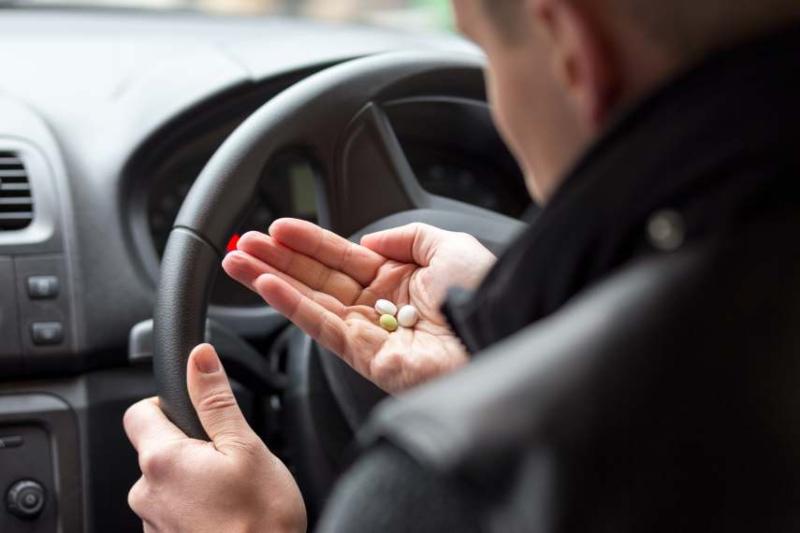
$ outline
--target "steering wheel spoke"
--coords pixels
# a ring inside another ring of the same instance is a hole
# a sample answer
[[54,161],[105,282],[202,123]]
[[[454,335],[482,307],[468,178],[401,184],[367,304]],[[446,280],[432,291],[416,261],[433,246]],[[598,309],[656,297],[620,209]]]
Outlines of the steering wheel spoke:
[[[372,221],[391,213],[414,208],[419,199],[413,186],[417,181],[412,168],[388,118],[379,105],[371,101],[364,106],[347,126],[337,145],[328,178],[331,189],[331,212],[333,216],[333,227],[340,233],[348,234]],[[338,218],[335,214],[348,214]]]

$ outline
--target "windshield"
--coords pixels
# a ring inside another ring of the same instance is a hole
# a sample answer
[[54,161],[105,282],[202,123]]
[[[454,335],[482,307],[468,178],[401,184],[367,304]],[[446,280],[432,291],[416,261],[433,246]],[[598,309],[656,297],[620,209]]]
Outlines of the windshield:
[[453,29],[452,16],[448,0],[54,0],[0,0],[0,5],[7,4],[15,7],[36,6],[49,6],[119,8],[128,8],[152,10],[193,10],[219,14],[253,16],[276,15],[292,16],[334,21],[366,23],[418,29]]

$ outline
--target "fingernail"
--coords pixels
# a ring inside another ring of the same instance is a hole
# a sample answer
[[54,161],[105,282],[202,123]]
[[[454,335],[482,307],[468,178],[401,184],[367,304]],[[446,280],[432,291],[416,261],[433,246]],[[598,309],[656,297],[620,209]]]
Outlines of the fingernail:
[[200,373],[207,374],[212,374],[218,372],[221,367],[219,359],[214,349],[208,346],[197,351],[194,358],[194,362],[195,366]]

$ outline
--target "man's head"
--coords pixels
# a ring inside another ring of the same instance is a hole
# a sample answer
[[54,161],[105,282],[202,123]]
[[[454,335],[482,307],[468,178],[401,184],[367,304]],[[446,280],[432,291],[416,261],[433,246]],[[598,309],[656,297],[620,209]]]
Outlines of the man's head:
[[489,60],[488,85],[496,121],[501,132],[526,172],[529,188],[538,200],[547,200],[559,184],[568,168],[591,141],[603,130],[610,117],[679,70],[697,61],[713,50],[800,18],[800,0],[453,0],[457,22],[461,31],[483,48]]

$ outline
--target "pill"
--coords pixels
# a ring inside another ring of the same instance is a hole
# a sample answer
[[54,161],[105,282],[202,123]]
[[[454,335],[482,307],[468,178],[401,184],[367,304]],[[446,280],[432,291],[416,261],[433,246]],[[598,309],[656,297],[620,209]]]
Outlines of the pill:
[[375,310],[381,315],[388,315],[395,316],[397,313],[397,306],[389,300],[383,299],[379,299],[375,305]]
[[390,332],[395,332],[398,328],[398,323],[397,319],[393,316],[389,314],[383,314],[380,318],[380,325],[386,330]]
[[417,322],[419,317],[417,311],[415,307],[410,305],[406,305],[401,308],[398,313],[397,318],[399,325],[406,328],[410,328],[414,327]]

